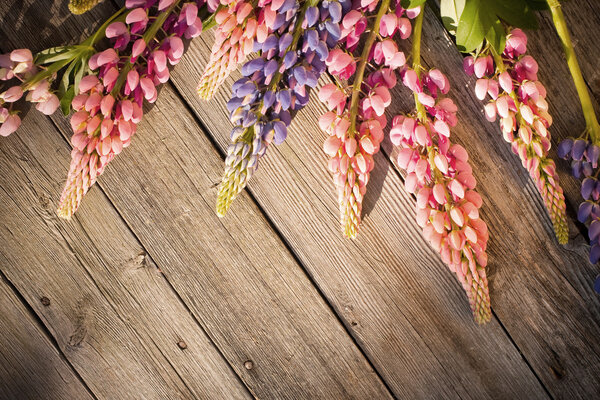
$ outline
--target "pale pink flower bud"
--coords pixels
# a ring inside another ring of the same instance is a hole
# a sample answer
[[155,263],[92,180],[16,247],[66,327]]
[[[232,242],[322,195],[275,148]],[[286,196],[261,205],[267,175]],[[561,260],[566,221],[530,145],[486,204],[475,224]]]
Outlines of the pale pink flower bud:
[[450,129],[447,124],[443,121],[438,119],[436,119],[433,126],[436,132],[443,136],[448,137],[450,136]]
[[324,142],[324,146],[323,149],[326,154],[332,157],[336,155],[338,152],[341,145],[341,142],[339,138],[335,136],[331,136]]
[[492,99],[497,99],[499,92],[499,85],[497,81],[492,79],[491,78],[488,82],[487,94],[488,93]]
[[105,96],[101,100],[100,104],[100,108],[101,112],[105,117],[109,116],[112,112],[115,100],[113,96],[109,94]]
[[106,29],[105,34],[107,38],[112,38],[120,36],[128,32],[128,30],[126,26],[123,22],[112,22]]
[[474,72],[477,78],[481,78],[485,76],[487,74],[488,68],[488,61],[487,57],[480,57],[475,60],[474,65]]
[[79,87],[79,92],[81,93],[85,93],[89,91],[95,86],[100,83],[96,75],[87,75],[80,80]]
[[129,88],[130,92],[131,91],[135,90],[138,85],[139,81],[139,73],[134,69],[133,69],[127,73],[127,84]]
[[127,24],[131,24],[140,22],[144,22],[148,20],[148,16],[146,11],[142,8],[137,8],[132,10],[128,13],[125,21]]
[[433,186],[433,194],[435,199],[438,203],[442,205],[446,203],[447,200],[446,195],[446,191],[443,185],[439,183],[438,183]]
[[485,99],[488,89],[488,79],[484,78],[483,78],[476,80],[475,91],[476,97],[480,100],[481,100]]
[[[99,53],[96,62],[97,67],[102,66],[106,64],[118,62],[119,58],[116,52],[113,48],[109,48]],[[92,67],[90,64],[90,68],[93,69]]]
[[381,18],[380,27],[380,34],[384,37],[392,36],[396,29],[397,25],[398,19],[396,15],[392,13],[386,14]]
[[140,86],[144,95],[145,99],[151,102],[155,101],[157,95],[157,91],[153,81],[146,77],[140,79]]
[[131,55],[133,59],[134,58],[138,57],[146,49],[146,45],[145,41],[141,38],[135,41],[132,47]]
[[51,94],[49,99],[43,102],[41,102],[36,105],[36,109],[46,115],[50,115],[54,113],[56,111],[60,104],[60,102],[57,96],[53,94]]
[[174,0],[160,0],[158,5],[158,9],[159,11],[163,11],[174,3]]
[[19,116],[15,114],[11,114],[6,117],[6,118],[0,127],[0,136],[4,136],[5,137],[16,131],[19,127],[21,123],[21,120]]
[[29,63],[33,61],[33,57],[32,52],[28,49],[15,49],[17,50],[13,50],[10,54],[10,60],[16,63]]
[[499,75],[498,80],[500,85],[505,92],[510,93],[513,91],[513,84],[512,79],[510,75],[506,70]]
[[520,113],[521,115],[525,120],[528,124],[533,124],[534,120],[534,115],[532,109],[527,105],[523,103],[522,103],[520,107]]
[[13,86],[1,94],[0,95],[0,99],[1,99],[8,103],[16,102],[17,101],[22,97],[23,93],[21,86]]
[[399,18],[398,21],[398,31],[400,36],[403,40],[409,38],[412,32],[412,26],[410,22],[407,18]]
[[486,118],[488,121],[493,122],[496,120],[496,116],[497,112],[496,105],[493,103],[489,103],[484,106],[484,110]]

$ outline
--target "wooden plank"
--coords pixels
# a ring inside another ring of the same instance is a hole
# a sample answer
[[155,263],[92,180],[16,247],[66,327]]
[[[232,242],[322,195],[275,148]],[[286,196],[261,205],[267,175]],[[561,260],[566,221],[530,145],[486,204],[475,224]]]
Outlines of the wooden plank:
[[[155,108],[145,117],[133,146],[115,160],[102,178],[101,184],[153,258],[255,396],[269,398],[389,398],[389,393],[372,368],[258,209],[246,195],[239,199],[242,209],[237,220],[230,219],[224,223],[214,215],[213,206],[216,190],[214,183],[221,173],[222,161],[206,137],[198,128],[185,106],[169,87],[164,87]],[[87,198],[77,220],[91,219],[93,197]],[[23,35],[16,43],[34,45],[40,48],[51,43],[35,41],[30,35]],[[70,131],[65,120],[57,116],[56,120],[66,133]],[[70,27],[72,22],[85,26],[85,19],[75,21],[67,20],[62,24]],[[67,163],[67,157],[60,157],[62,163]]]
[[[550,226],[534,186],[506,145],[500,141],[494,128],[480,117],[480,105],[468,88],[452,95],[461,99],[461,118],[467,109],[479,122],[471,129],[464,128],[471,120],[456,131],[455,136],[459,142],[466,143],[482,182],[480,189],[486,201],[483,213],[492,231],[490,273],[494,308],[525,355],[554,395],[565,396],[597,393],[599,383],[596,379],[600,350],[594,338],[598,335],[597,297],[584,296],[573,288],[573,280],[564,278],[565,270],[578,271],[587,263],[580,250],[566,251],[555,244]],[[374,300],[364,289],[375,286],[377,293],[392,285],[388,282],[378,284],[357,284],[361,294],[348,282],[346,291],[339,289],[345,285],[328,276],[329,264],[341,265],[339,274],[347,273],[353,263],[361,265],[360,272],[364,275],[365,263],[359,255],[344,257],[345,248],[325,233],[326,229],[319,221],[335,226],[336,213],[333,195],[319,189],[322,184],[329,185],[328,176],[322,173],[325,159],[318,151],[324,137],[314,124],[323,107],[312,105],[299,114],[293,131],[285,145],[272,149],[250,186],[252,192],[297,253],[335,308],[350,324],[373,312],[364,307],[357,314],[356,299],[368,298],[372,308]],[[378,159],[381,177],[375,176],[370,188],[370,202],[378,202],[371,211],[372,203],[368,205],[364,233],[359,241],[366,241],[362,251],[381,255],[389,263],[395,263],[387,254],[405,247],[407,260],[415,251],[427,253],[426,245],[419,243],[420,233],[406,229],[403,235],[416,241],[413,248],[397,245],[394,236],[401,228],[395,227],[383,234],[385,224],[413,225],[413,202],[397,186],[401,185]],[[207,46],[201,47],[194,42],[183,66],[174,72],[175,83],[224,149],[227,143],[226,112],[216,113],[228,96],[227,88],[208,106],[196,100],[191,82],[201,71]],[[440,38],[441,26],[427,30],[425,47],[431,48],[438,57],[426,56],[451,75],[455,88],[466,84],[459,56],[447,40]],[[394,368],[384,368],[394,363],[393,353],[379,354],[370,341],[384,330],[379,327],[375,331],[353,328],[354,333],[375,365],[395,390]],[[416,265],[417,272],[405,273],[399,278],[385,269],[386,280],[406,280],[424,269],[422,280],[440,279],[421,265]],[[397,109],[410,110],[407,92],[396,91]],[[328,218],[316,210],[323,207],[316,198],[325,199],[332,216]],[[315,252],[315,245],[305,238],[316,233],[316,244],[327,243],[327,248]],[[421,309],[431,310],[431,299],[421,298],[419,302]],[[441,302],[436,306],[446,308],[462,300],[456,298]],[[441,340],[438,345],[429,344],[439,355],[448,344]],[[400,209],[408,215],[408,221],[388,213],[399,214]],[[328,255],[329,248],[336,248],[338,255]],[[352,269],[351,277],[355,280],[361,275]],[[397,324],[398,318],[389,318],[388,325]],[[405,212],[400,203],[410,204]],[[375,215],[381,205],[380,217]],[[594,275],[593,269],[585,275]],[[490,132],[487,136],[477,132]],[[388,180],[393,188],[388,190]],[[441,271],[442,266],[434,262]]]
[[8,282],[0,277],[0,333],[0,397],[6,399],[28,398],[43,399],[93,399],[92,395],[86,388],[31,313],[9,286]]
[[[46,117],[34,110],[29,113],[19,132],[0,141],[0,200],[2,204],[0,238],[3,244],[0,253],[1,269],[40,316],[69,360],[97,397],[120,398],[143,398],[200,397],[249,398],[246,390],[171,288],[156,266],[99,189],[95,188],[88,193],[86,204],[72,222],[60,221],[54,212],[66,170],[70,149],[60,134]],[[50,300],[50,306],[45,306],[41,301],[42,296]],[[178,346],[181,340],[187,345],[185,351]]]
[[[559,397],[588,397],[600,392],[600,381],[596,378],[600,372],[600,345],[590,338],[598,336],[600,319],[598,296],[593,293],[592,279],[600,270],[586,261],[586,249],[575,225],[571,223],[572,244],[565,249],[558,245],[540,197],[527,174],[502,138],[497,125],[488,123],[481,112],[482,104],[473,94],[474,81],[461,72],[462,60],[434,13],[428,10],[424,31],[440,33],[424,35],[423,56],[427,63],[448,72],[453,86],[452,97],[460,100],[459,125],[453,132],[454,138],[468,149],[479,184],[478,188],[484,199],[483,215],[490,227],[490,254],[492,301],[495,312],[552,395]],[[540,31],[530,36],[531,51],[540,61],[540,76],[545,84],[548,80],[548,102],[564,102],[554,112],[553,141],[555,145],[568,130],[562,129],[559,121],[564,116],[569,119],[578,112],[578,104],[564,99],[574,99],[575,93],[567,93],[568,87],[551,77],[560,72],[560,46],[543,46],[543,51],[534,43],[553,34],[552,26],[542,26]],[[404,90],[394,93],[399,100],[391,111],[407,110],[411,105]],[[394,163],[396,156],[392,152],[390,159]],[[389,142],[385,147],[389,154]]]
[[[325,135],[317,126],[317,118],[325,111],[314,97],[312,104],[298,114],[285,144],[270,149],[250,185],[251,191],[287,241],[370,359],[399,398],[423,397],[466,398],[512,397],[545,398],[546,394],[496,320],[484,328],[475,327],[462,289],[423,239],[414,221],[414,201],[404,193],[400,180],[381,154],[376,158],[380,169],[372,176],[362,232],[356,242],[343,239],[339,231],[337,205],[331,179],[325,167],[327,157],[320,151]],[[211,37],[204,36],[199,40],[193,41],[185,57],[172,74],[174,83],[205,125],[222,150],[227,147],[230,127],[224,105],[228,97],[231,78],[211,103],[200,102],[194,92],[194,82],[200,75],[207,58]],[[242,205],[237,202],[224,219],[225,223],[238,220]]]

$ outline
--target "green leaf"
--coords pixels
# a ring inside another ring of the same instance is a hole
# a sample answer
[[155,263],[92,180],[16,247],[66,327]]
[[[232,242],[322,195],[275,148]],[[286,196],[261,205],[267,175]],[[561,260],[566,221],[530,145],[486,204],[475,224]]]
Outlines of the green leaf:
[[75,93],[78,93],[79,89],[79,84],[83,76],[83,75],[88,68],[87,65],[87,61],[86,57],[82,57],[79,61],[80,65],[76,68],[74,75],[73,87]]
[[65,71],[59,84],[58,91],[58,97],[61,98],[64,96],[68,89],[71,84],[71,73],[77,62],[78,61],[74,61],[70,63],[68,67]]
[[537,29],[537,19],[535,14],[525,1],[521,0],[486,0],[489,7],[493,8],[496,15],[509,24],[516,27],[527,29]]
[[35,59],[35,64],[38,65],[54,63],[54,62],[59,61],[65,60],[72,57],[75,53],[75,49],[70,46],[60,46],[47,49],[36,54]]
[[450,34],[456,35],[456,31],[459,21],[461,15],[465,6],[465,0],[441,0],[440,8],[440,12],[442,19],[443,24]]
[[496,19],[492,9],[484,6],[483,0],[470,0],[466,2],[463,12],[460,17],[458,26],[456,32],[456,40],[459,50],[463,52],[471,52],[480,46],[490,28]]
[[69,116],[71,108],[71,104],[75,94],[74,86],[70,86],[66,92],[62,97],[60,100],[60,104],[61,110],[65,116]]
[[407,9],[415,8],[416,7],[420,6],[426,2],[426,0],[402,0],[401,3],[402,8]]
[[486,35],[486,39],[490,44],[495,49],[498,54],[503,54],[506,42],[506,32],[502,23],[498,20],[496,20]]

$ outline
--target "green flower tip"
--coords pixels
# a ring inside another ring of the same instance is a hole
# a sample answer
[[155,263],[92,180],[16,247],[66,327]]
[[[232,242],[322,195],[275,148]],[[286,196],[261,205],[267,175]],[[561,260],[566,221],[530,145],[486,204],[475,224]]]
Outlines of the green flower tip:
[[69,9],[73,14],[78,15],[82,14],[90,10],[96,6],[101,0],[70,0],[69,5],[68,4]]

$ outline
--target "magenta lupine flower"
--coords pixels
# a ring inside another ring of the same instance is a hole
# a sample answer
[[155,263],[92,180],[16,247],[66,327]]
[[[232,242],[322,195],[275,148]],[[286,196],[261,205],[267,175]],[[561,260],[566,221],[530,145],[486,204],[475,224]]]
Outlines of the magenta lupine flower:
[[[333,84],[326,85],[320,90],[319,97],[327,106],[330,111],[321,117],[319,121],[320,127],[330,135],[324,145],[324,151],[331,157],[327,166],[331,172],[337,189],[342,231],[346,237],[355,238],[361,219],[362,204],[370,174],[374,166],[373,156],[379,149],[387,122],[384,112],[391,102],[390,89],[396,85],[396,70],[404,65],[406,60],[404,53],[399,50],[393,38],[396,33],[403,39],[409,38],[412,29],[408,17],[415,18],[421,9],[405,10],[401,8],[398,1],[393,2],[393,7],[390,12],[390,1],[375,1],[354,3],[353,8],[342,19],[340,41],[345,45],[330,52],[326,62],[330,73],[342,79],[348,79],[356,74],[352,89],[348,91]],[[352,52],[357,46],[363,32],[368,32],[365,47],[360,56],[355,56]],[[364,80],[364,74],[367,62],[372,62],[376,67]],[[370,14],[377,10],[376,15]]]
[[50,89],[50,84],[54,77],[52,76],[32,84],[31,79],[35,75],[38,70],[33,61],[33,55],[29,49],[18,49],[6,54],[0,55],[0,80],[8,82],[13,81],[19,81],[14,85],[3,91],[0,91],[0,136],[7,136],[16,131],[19,127],[21,123],[21,119],[17,114],[18,110],[14,109],[14,103],[20,100],[27,91],[26,100],[36,104],[36,109],[44,114],[49,115],[55,112],[59,105],[59,99]]
[[198,95],[205,100],[209,100],[233,70],[253,51],[255,38],[260,44],[265,40],[269,32],[268,26],[272,25],[272,21],[265,20],[265,15],[270,16],[274,14],[271,8],[266,7],[272,0],[260,0],[256,9],[251,2],[240,0],[229,1],[221,0],[222,7],[215,15],[215,20],[218,25],[215,31],[215,41],[213,45],[209,61],[206,66],[197,88]]
[[484,107],[485,116],[491,122],[499,118],[504,139],[511,144],[512,151],[520,157],[522,164],[528,171],[543,199],[552,221],[557,239],[562,245],[568,242],[568,226],[566,216],[566,207],[563,191],[559,184],[559,180],[554,161],[547,156],[551,145],[549,128],[553,121],[548,111],[545,88],[537,78],[538,65],[534,58],[526,54],[527,36],[519,29],[514,29],[507,36],[505,49],[502,55],[483,54],[476,59],[468,56],[465,60],[465,70],[469,75],[474,74],[478,79],[475,86],[475,94],[482,101],[489,95],[491,99]]
[[[71,165],[57,212],[60,217],[70,218],[77,209],[84,195],[113,158],[129,145],[143,116],[143,101],[154,102],[158,96],[156,86],[169,80],[169,65],[176,65],[185,51],[181,36],[188,38],[197,36],[201,32],[202,24],[198,15],[198,7],[202,2],[186,3],[178,10],[178,1],[161,0],[156,8],[153,1],[127,0],[126,6],[133,8],[126,18],[126,23],[116,21],[107,27],[106,34],[112,41],[113,47],[93,55],[88,63],[93,74],[84,77],[79,84],[79,92],[72,102],[74,112],[70,121],[74,133],[71,140],[73,145]],[[154,38],[160,27],[167,33],[163,38]],[[152,19],[153,25],[147,25]]]
[[491,317],[489,294],[485,268],[487,264],[486,248],[488,238],[487,225],[479,217],[479,210],[483,201],[475,190],[476,182],[469,164],[466,150],[461,146],[450,142],[450,129],[457,124],[456,107],[452,100],[441,96],[450,90],[448,79],[439,70],[433,69],[420,75],[412,69],[406,68],[402,73],[403,83],[414,92],[417,109],[407,116],[400,115],[393,118],[390,134],[391,142],[399,147],[398,165],[406,171],[405,187],[408,192],[415,194],[417,201],[417,222],[423,229],[424,236],[458,278],[467,294],[475,319],[479,323],[487,322]]

